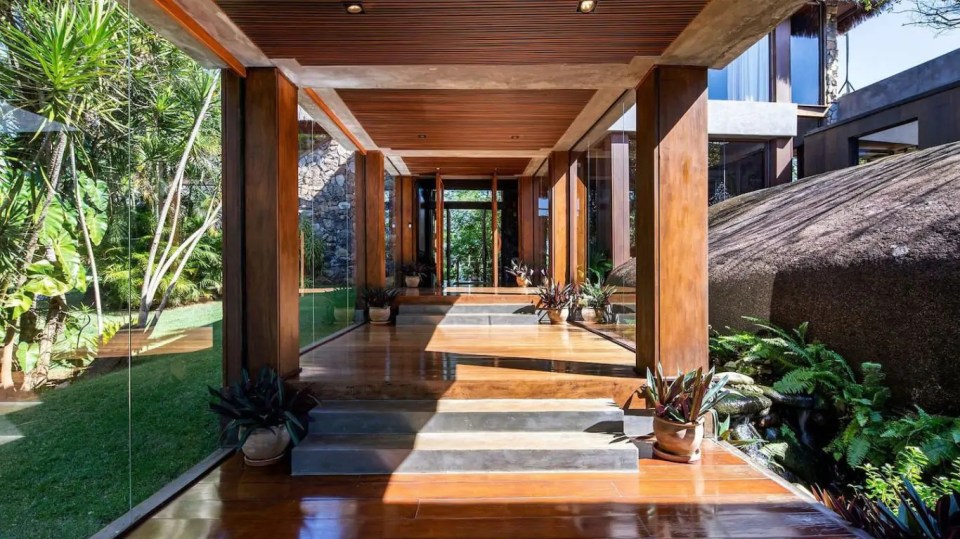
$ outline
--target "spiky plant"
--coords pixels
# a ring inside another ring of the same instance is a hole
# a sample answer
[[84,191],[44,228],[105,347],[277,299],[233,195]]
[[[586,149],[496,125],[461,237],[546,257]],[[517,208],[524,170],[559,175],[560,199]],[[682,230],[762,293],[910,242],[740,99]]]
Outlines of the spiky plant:
[[683,424],[695,423],[713,411],[717,403],[731,391],[725,389],[728,379],[727,375],[714,382],[714,368],[704,373],[702,367],[686,373],[680,372],[671,380],[664,375],[662,365],[658,362],[655,375],[647,368],[647,383],[636,393],[646,398],[648,403],[653,406],[657,417]]

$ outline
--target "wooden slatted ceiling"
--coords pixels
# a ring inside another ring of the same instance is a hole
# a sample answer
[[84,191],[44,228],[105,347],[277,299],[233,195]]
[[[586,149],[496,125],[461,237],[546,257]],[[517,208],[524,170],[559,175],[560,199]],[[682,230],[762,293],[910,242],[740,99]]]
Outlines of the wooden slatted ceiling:
[[544,63],[628,63],[633,56],[660,55],[710,0],[602,0],[597,11],[590,14],[576,13],[577,0],[364,0],[365,15],[347,15],[340,0],[216,0],[224,12],[271,58],[295,58],[304,66],[331,65],[527,64]]
[[395,150],[418,149],[445,150],[536,150],[553,147],[592,96],[593,90],[351,90],[337,91],[357,119],[378,146]]
[[445,177],[468,176],[492,176],[495,170],[502,176],[516,176],[521,174],[529,162],[529,158],[469,158],[447,157],[405,157],[404,162],[413,175],[433,174],[439,168]]

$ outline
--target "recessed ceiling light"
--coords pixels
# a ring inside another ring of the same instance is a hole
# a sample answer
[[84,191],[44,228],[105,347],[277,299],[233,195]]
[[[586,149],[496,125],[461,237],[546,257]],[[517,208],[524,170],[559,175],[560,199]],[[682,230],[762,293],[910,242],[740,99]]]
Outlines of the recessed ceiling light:
[[353,1],[343,2],[343,5],[347,13],[353,15],[360,14],[364,14],[365,10],[363,6],[362,1],[357,0]]
[[591,13],[595,11],[597,7],[598,0],[578,0],[578,6],[577,11],[580,13]]
[[510,137],[512,140],[516,140],[520,139],[520,137],[519,135],[513,135]]
[[418,134],[418,138],[421,139],[426,139],[427,137],[427,135],[423,134]]

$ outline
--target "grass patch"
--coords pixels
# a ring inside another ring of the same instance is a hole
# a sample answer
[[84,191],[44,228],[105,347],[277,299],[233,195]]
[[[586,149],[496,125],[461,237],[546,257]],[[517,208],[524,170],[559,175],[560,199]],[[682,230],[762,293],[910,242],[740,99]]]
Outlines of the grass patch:
[[[197,463],[216,448],[219,427],[216,417],[207,410],[207,385],[218,386],[222,378],[222,307],[218,301],[167,310],[154,331],[161,336],[185,329],[206,326],[212,327],[213,347],[198,352],[133,358],[131,367],[77,381],[67,387],[42,392],[41,404],[0,416],[0,420],[18,430],[23,437],[0,446],[0,483],[3,487],[3,501],[0,505],[0,538],[49,538],[64,539],[88,537]],[[313,311],[323,299],[315,294],[301,298],[301,341],[310,337],[310,342],[342,328],[343,324],[321,324]]]

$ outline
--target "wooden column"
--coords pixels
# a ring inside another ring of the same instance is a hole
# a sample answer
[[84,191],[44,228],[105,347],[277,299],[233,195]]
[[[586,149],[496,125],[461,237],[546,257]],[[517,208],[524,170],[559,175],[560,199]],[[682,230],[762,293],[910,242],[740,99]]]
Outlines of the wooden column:
[[491,226],[492,237],[491,241],[492,247],[492,282],[494,288],[499,287],[500,257],[500,236],[498,222],[498,199],[497,195],[498,189],[498,175],[495,171],[492,180],[492,196],[491,207],[492,211]]
[[569,245],[570,241],[569,224],[570,172],[569,152],[551,152],[549,159],[548,175],[549,179],[550,205],[549,268],[549,272],[551,279],[558,283],[569,283]]
[[407,264],[414,264],[417,260],[417,210],[415,184],[415,179],[411,176],[398,176],[395,180],[394,221],[396,225],[394,233],[394,257],[397,270],[397,284],[402,283],[403,276],[399,266]]
[[[297,88],[276,68],[250,68],[247,73],[244,98],[243,125],[242,223],[243,241],[242,265],[244,328],[247,370],[254,376],[262,366],[272,367],[285,376],[299,369],[298,235],[298,119]],[[226,213],[225,232],[237,228],[235,209]],[[228,242],[229,264],[236,258],[236,244]],[[236,191],[226,189],[232,205],[236,203]],[[224,181],[225,186],[236,183],[229,172]],[[237,276],[225,268],[228,282],[235,280]],[[225,153],[224,160],[236,158]],[[232,130],[235,125],[232,120],[227,128]]]
[[222,193],[223,207],[222,211],[223,303],[223,323],[222,327],[223,349],[223,385],[230,385],[241,381],[246,355],[246,344],[244,302],[244,200],[243,117],[245,80],[232,71],[224,69],[221,73],[221,95]]
[[355,198],[356,210],[356,284],[357,288],[382,287],[386,285],[385,208],[385,196],[384,155],[379,151],[368,151],[362,160],[363,164],[361,171],[359,155],[357,161]]
[[708,366],[707,178],[707,73],[705,68],[659,66],[650,71],[637,88],[637,231],[637,368],[641,373],[661,362],[666,374]]
[[435,219],[436,223],[435,230],[435,241],[436,287],[442,290],[444,274],[443,268],[444,258],[444,231],[445,231],[443,219],[444,215],[444,209],[443,204],[444,200],[442,175],[438,169],[435,179]]
[[608,152],[610,159],[610,217],[609,221],[610,257],[614,268],[630,260],[630,168],[629,139],[626,133],[613,133],[607,139]]
[[569,170],[570,183],[569,202],[569,226],[570,230],[569,243],[569,271],[572,282],[583,283],[587,276],[587,243],[588,239],[587,230],[587,197],[586,174],[580,174],[580,165],[586,162],[586,153],[575,156],[571,156]]
[[518,181],[518,208],[519,256],[522,261],[529,266],[535,265],[536,256],[535,231],[537,219],[537,187],[533,177],[521,177]]

